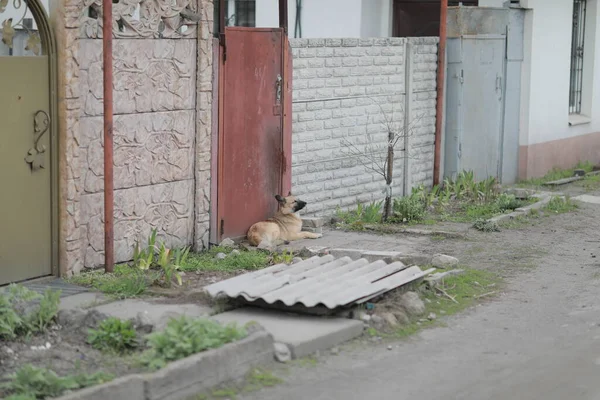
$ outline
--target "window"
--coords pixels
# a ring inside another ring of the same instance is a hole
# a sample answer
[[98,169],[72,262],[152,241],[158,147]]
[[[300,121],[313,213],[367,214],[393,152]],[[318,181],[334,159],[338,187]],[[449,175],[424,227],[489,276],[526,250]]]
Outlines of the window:
[[574,0],[572,28],[572,42],[571,53],[570,76],[569,109],[569,114],[581,114],[583,84],[584,48],[585,27],[586,9],[586,0]]
[[[227,1],[226,6],[227,26],[250,27],[255,27],[256,23],[255,13],[256,5],[256,0],[220,0],[223,1]],[[272,1],[275,5],[275,1]]]

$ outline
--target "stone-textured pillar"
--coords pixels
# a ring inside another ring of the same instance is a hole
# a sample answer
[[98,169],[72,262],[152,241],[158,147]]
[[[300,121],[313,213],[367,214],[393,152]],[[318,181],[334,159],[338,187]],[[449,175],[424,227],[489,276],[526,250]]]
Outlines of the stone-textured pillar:
[[196,251],[208,247],[209,233],[209,217],[211,210],[216,213],[216,207],[210,207],[211,150],[213,76],[213,53],[212,49],[213,29],[213,0],[199,0],[199,8],[202,20],[199,22],[198,43],[197,72],[196,135],[196,166],[195,177],[196,181],[195,192],[195,228],[194,243]]
[[83,266],[80,221],[80,209],[81,177],[79,163],[79,117],[81,101],[79,87],[79,53],[78,36],[79,20],[83,7],[83,3],[76,0],[58,0],[52,4],[52,21],[57,43],[58,88],[57,99],[58,103],[59,177],[59,261],[61,275],[68,276],[79,271]]

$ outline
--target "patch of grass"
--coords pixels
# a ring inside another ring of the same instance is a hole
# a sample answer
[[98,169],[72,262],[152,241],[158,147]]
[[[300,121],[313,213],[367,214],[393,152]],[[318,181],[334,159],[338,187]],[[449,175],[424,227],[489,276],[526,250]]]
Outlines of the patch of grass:
[[[54,321],[59,309],[60,297],[61,292],[48,289],[41,295],[21,285],[11,284],[8,289],[0,294],[0,339],[14,339],[18,336],[26,336],[45,331]],[[32,303],[37,301],[37,305]]]
[[364,224],[373,224],[380,223],[383,204],[382,200],[377,202],[373,202],[365,205],[358,203],[356,209],[344,210],[338,207],[335,214],[336,217],[346,229],[360,231],[364,229]]
[[113,379],[113,376],[102,372],[98,372],[92,375],[82,374],[61,377],[51,370],[46,368],[40,368],[27,364],[22,367],[14,374],[10,376],[11,381],[3,385],[3,389],[12,394],[9,398],[16,399],[41,399],[58,397],[67,391],[80,389],[107,382]]
[[100,323],[97,330],[90,329],[88,335],[88,341],[92,347],[98,350],[106,352],[114,352],[119,354],[123,354],[135,350],[139,345],[137,334],[131,321],[124,321],[115,317],[109,317]]
[[[238,250],[234,252],[232,248],[226,247],[215,246],[206,251],[199,253],[191,253],[185,263],[182,264],[181,270],[186,271],[223,271],[230,272],[244,270],[251,271],[264,268],[270,264],[271,257],[268,253],[261,251],[249,251],[244,249]],[[222,259],[215,258],[218,253],[222,253],[227,256]]]
[[93,288],[111,297],[119,299],[130,298],[139,296],[143,294],[153,282],[159,278],[159,273],[151,270],[147,271],[143,271],[125,264],[115,266],[113,273],[106,273],[100,269],[79,274],[67,279],[69,283]]
[[502,283],[501,278],[494,274],[487,271],[462,268],[466,271],[460,275],[451,276],[445,279],[442,285],[435,287],[424,285],[421,286],[421,296],[426,305],[425,318],[412,318],[410,324],[401,327],[394,332],[394,336],[399,337],[406,337],[412,335],[417,332],[426,327],[432,326],[440,323],[438,319],[430,320],[426,318],[430,313],[434,313],[438,317],[452,315],[457,313],[475,304],[483,299],[491,298],[498,293],[498,289]]
[[424,203],[416,195],[412,195],[393,199],[393,215],[389,221],[393,223],[405,223],[418,222],[424,220],[426,216],[426,208]]
[[519,182],[517,186],[541,186],[546,183],[549,182],[566,178],[573,177],[575,169],[583,169],[587,173],[592,172],[594,165],[588,161],[578,162],[578,164],[572,168],[566,169],[554,168],[550,171],[543,177],[539,178],[534,178],[527,180]]
[[270,371],[263,369],[259,368],[255,368],[250,371],[246,377],[246,384],[244,387],[243,391],[248,392],[256,391],[261,389],[265,387],[273,387],[282,383],[283,381],[282,379],[276,376]]
[[271,256],[271,263],[274,264],[291,264],[295,255],[293,251],[287,249],[280,253],[276,253]]
[[562,197],[554,196],[543,208],[543,210],[550,213],[554,213],[558,214],[570,212],[575,210],[578,208],[577,204],[573,203],[570,197]]
[[147,336],[149,348],[143,355],[141,362],[152,370],[164,367],[167,363],[178,360],[203,351],[220,347],[228,343],[241,339],[247,335],[245,329],[239,328],[234,324],[224,326],[214,321],[206,319],[193,319],[182,315],[182,318],[170,319],[164,331],[153,333]]
[[315,356],[311,355],[308,356],[296,359],[291,361],[291,364],[294,364],[303,367],[314,367],[318,364],[318,360]]
[[600,174],[595,174],[597,175],[585,175],[583,180],[575,182],[575,185],[581,186],[587,191],[597,190],[600,186]]
[[498,223],[494,221],[487,219],[479,218],[474,222],[473,227],[477,230],[483,232],[499,232],[500,230]]

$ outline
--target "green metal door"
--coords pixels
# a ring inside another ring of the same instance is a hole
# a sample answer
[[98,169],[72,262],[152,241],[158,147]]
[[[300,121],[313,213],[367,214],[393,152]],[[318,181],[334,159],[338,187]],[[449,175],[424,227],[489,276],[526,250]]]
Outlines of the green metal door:
[[52,271],[52,226],[50,137],[51,133],[49,83],[49,59],[48,55],[32,56],[0,55],[0,236],[0,285],[23,280],[50,275]]

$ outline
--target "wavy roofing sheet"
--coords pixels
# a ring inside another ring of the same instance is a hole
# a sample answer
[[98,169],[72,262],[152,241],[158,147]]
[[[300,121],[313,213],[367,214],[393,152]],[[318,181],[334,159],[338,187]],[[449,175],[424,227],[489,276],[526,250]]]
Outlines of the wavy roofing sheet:
[[206,291],[213,297],[224,295],[231,298],[242,298],[249,302],[261,300],[269,304],[281,303],[289,307],[299,305],[309,308],[321,306],[331,309],[365,302],[386,292],[422,278],[435,269],[423,271],[417,266],[408,267],[400,262],[387,263],[381,260],[370,263],[367,259],[352,260],[349,256],[336,259],[330,255],[313,257],[293,265],[281,264],[219,282],[205,287]]

